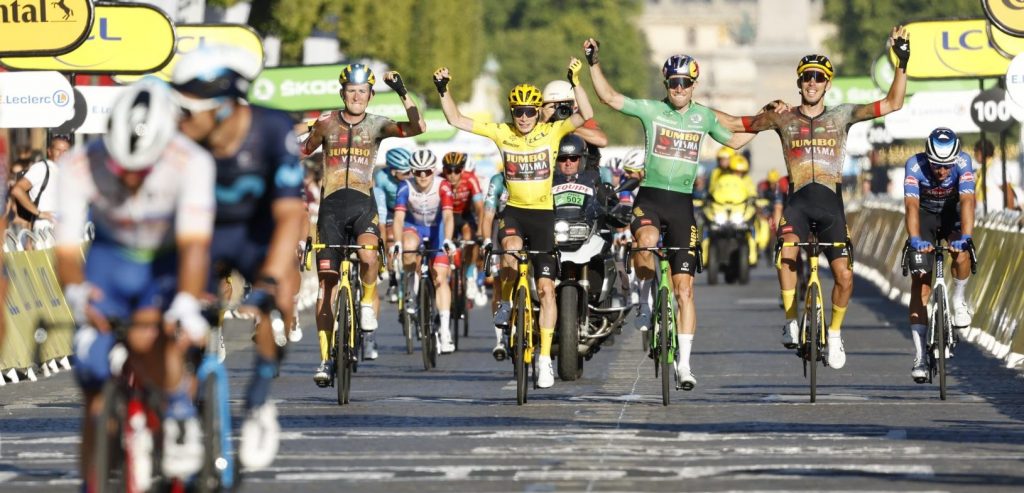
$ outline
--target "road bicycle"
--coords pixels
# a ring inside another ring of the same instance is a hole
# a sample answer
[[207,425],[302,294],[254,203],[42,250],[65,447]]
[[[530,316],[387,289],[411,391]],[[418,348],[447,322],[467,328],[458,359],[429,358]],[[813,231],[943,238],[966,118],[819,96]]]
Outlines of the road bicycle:
[[424,369],[429,370],[437,367],[437,357],[440,352],[440,340],[438,323],[436,323],[437,315],[437,308],[435,302],[434,285],[430,273],[430,267],[435,253],[448,253],[443,249],[425,249],[426,238],[417,249],[419,257],[419,286],[417,291],[416,312],[416,319],[417,335],[421,342],[421,347]]
[[402,328],[403,337],[405,341],[406,353],[411,355],[414,351],[414,341],[417,336],[414,330],[414,324],[413,315],[406,299],[406,281],[404,269],[402,264],[401,255],[395,255],[393,261],[392,274],[396,278],[397,308],[399,316],[399,322]]
[[470,301],[467,297],[467,283],[476,281],[466,279],[466,263],[471,260],[471,253],[477,242],[469,240],[459,240],[458,254],[454,258],[451,283],[452,291],[451,317],[452,321],[452,337],[457,351],[459,347],[460,335],[468,337],[470,322]]

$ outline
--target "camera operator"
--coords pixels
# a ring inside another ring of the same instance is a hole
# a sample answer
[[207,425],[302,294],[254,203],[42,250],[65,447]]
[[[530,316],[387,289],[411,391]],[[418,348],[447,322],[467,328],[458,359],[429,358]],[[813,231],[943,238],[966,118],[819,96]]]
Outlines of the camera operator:
[[[543,104],[541,110],[541,122],[552,122],[566,119],[575,112],[577,108],[572,86],[568,81],[562,80],[550,81],[545,87],[542,94],[543,98]],[[584,165],[586,170],[599,171],[600,153],[599,148],[607,146],[608,140],[606,135],[600,128],[595,119],[591,118],[572,133],[579,136],[587,143],[587,153]]]

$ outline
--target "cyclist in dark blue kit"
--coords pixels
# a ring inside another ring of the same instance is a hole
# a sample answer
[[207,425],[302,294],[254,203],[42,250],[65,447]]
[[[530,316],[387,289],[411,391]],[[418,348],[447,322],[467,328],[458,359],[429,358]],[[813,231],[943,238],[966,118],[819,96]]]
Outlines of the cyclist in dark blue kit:
[[961,141],[951,129],[941,127],[933,130],[926,142],[926,152],[914,155],[906,162],[904,187],[905,197],[906,227],[914,254],[909,256],[912,274],[911,302],[909,308],[912,337],[915,347],[915,359],[910,376],[918,383],[926,383],[928,370],[925,360],[928,316],[925,304],[931,293],[931,271],[934,261],[930,254],[939,240],[948,239],[952,258],[953,287],[952,292],[953,326],[968,327],[971,322],[971,310],[963,295],[970,272],[970,256],[962,252],[971,248],[975,206],[975,181],[971,157],[961,150]]
[[252,290],[243,301],[243,309],[257,317],[255,370],[247,390],[245,420],[242,426],[239,458],[247,469],[257,469],[269,466],[277,452],[279,428],[275,406],[268,398],[270,382],[277,373],[287,339],[284,325],[294,322],[295,297],[299,282],[295,253],[305,218],[302,190],[303,170],[299,163],[298,148],[291,118],[282,112],[248,105],[244,99],[251,81],[260,71],[261,65],[247,53],[239,50],[218,47],[201,49],[187,54],[175,68],[172,83],[179,93],[185,116],[181,124],[182,131],[208,149],[216,161],[216,218],[211,250],[211,278],[209,288],[214,293],[220,280],[232,270],[237,270],[252,284]]

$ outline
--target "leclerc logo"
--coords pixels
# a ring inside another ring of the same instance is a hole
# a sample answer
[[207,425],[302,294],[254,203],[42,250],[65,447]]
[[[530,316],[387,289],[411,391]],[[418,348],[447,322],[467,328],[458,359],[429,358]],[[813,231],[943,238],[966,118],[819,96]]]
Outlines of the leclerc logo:
[[10,105],[25,105],[52,104],[59,107],[66,107],[71,101],[70,95],[64,90],[57,90],[50,96],[38,96],[25,94],[21,95],[13,94],[5,94],[0,102]]
[[70,102],[70,98],[67,92],[63,90],[58,90],[53,94],[52,99],[54,104],[59,107],[64,107]]

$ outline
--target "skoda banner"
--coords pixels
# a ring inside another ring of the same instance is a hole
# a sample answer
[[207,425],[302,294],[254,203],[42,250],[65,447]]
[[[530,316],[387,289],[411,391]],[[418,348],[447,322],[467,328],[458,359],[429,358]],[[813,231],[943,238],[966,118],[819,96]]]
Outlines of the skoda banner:
[[[1010,61],[991,46],[986,30],[986,19],[975,20],[949,20],[912,22],[906,25],[912,44],[913,54],[908,65],[908,76],[912,78],[933,79],[999,77],[1005,73]],[[895,60],[890,53],[890,61],[895,66]]]
[[[151,74],[164,80],[170,80],[174,67],[182,56],[196,49],[211,45],[221,45],[239,48],[252,53],[262,68],[264,61],[264,51],[261,37],[249,26],[237,24],[208,24],[188,25],[180,24],[175,27],[177,42],[175,53],[172,59],[158,71]],[[135,75],[120,75],[114,78],[122,83],[129,83],[142,77]]]
[[[248,98],[251,103],[262,106],[287,111],[329,110],[343,107],[338,76],[344,64],[295,67],[278,67],[265,69],[250,87]],[[393,92],[385,92],[377,91],[371,100],[367,110],[368,112],[400,120],[405,120],[405,110],[398,96]],[[424,108],[418,97],[412,96],[420,108]],[[378,74],[378,86],[381,85],[381,75]]]
[[988,19],[1002,30],[1016,36],[1024,36],[1024,0],[982,0],[981,2],[984,8],[985,14]]
[[0,4],[0,56],[42,56],[68,53],[83,43],[93,24],[94,12],[92,2],[88,0],[23,0],[17,1],[3,0]]
[[[68,73],[90,74],[131,73],[140,74],[158,70],[168,62],[173,54],[176,41],[173,24],[164,12],[149,5],[130,3],[98,4],[95,9],[95,20],[87,40],[74,50],[64,55],[48,57],[10,57],[0,58],[0,64],[12,69],[25,70],[55,70]],[[50,0],[46,3],[60,3]]]
[[71,86],[67,79],[58,72],[48,71],[44,72],[0,72],[0,128],[50,128],[59,126],[74,116],[74,97]]

